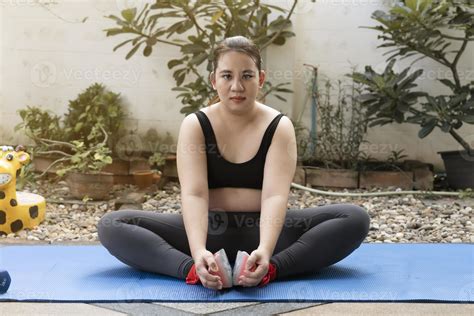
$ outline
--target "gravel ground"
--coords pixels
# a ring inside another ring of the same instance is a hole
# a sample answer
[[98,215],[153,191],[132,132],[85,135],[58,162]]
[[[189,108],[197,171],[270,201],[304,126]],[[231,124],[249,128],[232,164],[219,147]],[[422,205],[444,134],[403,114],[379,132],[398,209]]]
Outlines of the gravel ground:
[[[371,218],[371,227],[366,241],[391,243],[396,242],[407,242],[414,243],[425,242],[432,243],[436,242],[447,243],[474,243],[474,198],[461,199],[457,198],[430,198],[410,195],[398,196],[363,198],[343,197],[333,197],[323,196],[292,188],[289,200],[289,209],[319,206],[336,203],[346,203],[355,204],[363,207],[368,211]],[[41,241],[46,243],[83,242],[98,242],[96,224],[105,213],[113,210],[115,199],[101,202],[89,202],[75,201],[68,198],[68,189],[65,182],[40,181],[36,187],[27,186],[23,190],[44,195],[47,199],[46,219],[41,225],[30,231],[26,230],[0,237],[0,243],[14,243],[28,241]],[[161,190],[157,190],[147,196],[147,200],[142,206],[144,210],[154,210],[165,213],[180,213],[180,194],[179,184],[175,182],[170,182]],[[116,197],[125,192],[133,192],[136,188],[130,185],[116,185],[111,195]]]

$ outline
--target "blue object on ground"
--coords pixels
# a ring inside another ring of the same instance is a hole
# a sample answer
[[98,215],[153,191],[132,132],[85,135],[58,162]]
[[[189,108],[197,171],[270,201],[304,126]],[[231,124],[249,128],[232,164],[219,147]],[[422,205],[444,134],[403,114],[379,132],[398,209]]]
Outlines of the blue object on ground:
[[3,294],[7,292],[9,287],[11,283],[11,279],[9,274],[8,271],[2,270],[0,270],[0,294]]
[[231,289],[216,291],[205,288],[200,285],[188,285],[182,280],[136,270],[120,262],[101,246],[5,246],[0,248],[0,266],[8,270],[14,281],[8,293],[0,295],[0,301],[113,302],[187,302],[191,301],[210,302],[252,301],[273,302],[350,302],[474,302],[474,244],[398,244],[364,243],[358,249],[345,259],[316,273],[284,280],[276,280],[263,288],[253,287],[249,288],[235,287]]

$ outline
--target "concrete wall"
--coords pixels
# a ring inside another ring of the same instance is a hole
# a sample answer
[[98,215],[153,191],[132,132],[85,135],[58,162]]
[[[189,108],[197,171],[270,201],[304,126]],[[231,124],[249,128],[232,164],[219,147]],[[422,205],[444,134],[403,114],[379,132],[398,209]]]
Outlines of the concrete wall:
[[[174,85],[172,73],[166,66],[168,60],[177,56],[178,49],[165,45],[155,46],[152,56],[147,58],[138,53],[128,61],[124,58],[129,49],[121,49],[114,53],[111,49],[124,39],[116,37],[107,38],[102,30],[116,25],[103,16],[117,14],[132,3],[142,6],[147,1],[107,0],[58,1],[54,4],[41,6],[32,0],[0,1],[0,143],[28,142],[22,134],[13,132],[13,127],[21,121],[17,111],[27,105],[39,105],[58,114],[65,113],[68,101],[74,98],[93,82],[103,82],[113,91],[122,93],[131,119],[126,122],[129,127],[141,131],[153,126],[161,133],[169,132],[176,138],[183,115],[179,113],[181,104],[171,89]],[[387,8],[387,2],[371,0],[320,0],[315,3],[301,0],[293,17],[295,36],[283,47],[272,46],[264,52],[265,62],[268,78],[274,83],[290,81],[295,94],[287,96],[288,102],[283,102],[273,97],[268,97],[266,103],[296,118],[302,110],[305,123],[309,123],[309,102],[305,107],[305,86],[310,78],[303,62],[319,66],[320,78],[338,79],[350,71],[351,66],[358,66],[360,71],[366,63],[381,71],[385,65],[383,50],[375,48],[381,43],[377,39],[377,32],[358,27],[374,24],[370,18],[372,11]],[[394,124],[370,129],[366,138],[373,144],[364,148],[372,157],[384,158],[393,150],[405,149],[410,158],[433,162],[438,168],[442,168],[442,163],[436,152],[440,150],[461,149],[449,135],[436,131],[422,141],[417,138],[418,126]],[[425,60],[415,65],[425,69],[425,75],[419,84],[428,91],[436,94],[444,88],[432,79],[436,75],[449,76],[447,70],[431,61]],[[471,42],[460,64],[464,81],[474,80],[474,46]],[[466,136],[467,140],[474,143],[474,126],[469,126],[460,130],[460,134]],[[272,3],[289,8],[292,0],[272,1]],[[402,69],[411,61],[406,61],[397,68]],[[80,23],[87,16],[87,22]]]

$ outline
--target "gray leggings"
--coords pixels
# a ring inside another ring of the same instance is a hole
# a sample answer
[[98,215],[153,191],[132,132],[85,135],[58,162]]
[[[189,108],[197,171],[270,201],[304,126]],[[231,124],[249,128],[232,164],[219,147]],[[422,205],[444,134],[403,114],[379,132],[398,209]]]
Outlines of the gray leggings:
[[[278,278],[317,271],[341,260],[357,249],[368,234],[370,220],[366,211],[359,206],[347,204],[333,204],[324,206],[297,210],[288,210],[283,227],[270,262],[276,265]],[[114,256],[127,265],[142,270],[184,279],[193,263],[181,214],[160,213],[149,211],[123,210],[108,213],[102,217],[98,224],[98,235],[101,243]],[[208,231],[206,248],[213,253],[224,248],[232,265],[238,250],[244,250],[250,253],[259,246],[259,212],[235,212],[209,211],[208,222]]]

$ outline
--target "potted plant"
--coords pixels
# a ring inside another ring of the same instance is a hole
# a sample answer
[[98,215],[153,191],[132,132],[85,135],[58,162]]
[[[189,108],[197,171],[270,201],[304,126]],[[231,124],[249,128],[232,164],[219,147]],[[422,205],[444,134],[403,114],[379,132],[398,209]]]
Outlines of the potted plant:
[[[297,133],[297,138],[299,157],[303,166],[304,176],[300,173],[297,177],[304,178],[305,183],[312,186],[338,188],[358,188],[358,178],[357,163],[361,154],[360,147],[364,140],[366,122],[365,114],[358,101],[358,87],[354,83],[346,84],[339,80],[336,86],[326,79],[321,93],[310,88],[317,108],[315,112],[315,127],[312,133],[302,128],[299,122],[294,126]],[[317,78],[313,78],[314,83]],[[317,75],[316,71],[313,76]]]
[[[87,145],[83,140],[74,140],[70,142],[65,142],[50,140],[43,140],[49,147],[49,152],[41,152],[44,153],[54,152],[62,156],[53,163],[58,165],[56,173],[60,176],[66,176],[66,181],[69,187],[71,195],[76,198],[107,199],[113,186],[113,174],[105,172],[103,172],[103,168],[107,165],[112,163],[111,151],[107,146],[107,134],[101,125],[98,124],[92,127],[91,136],[96,139],[101,132],[105,137],[100,143]],[[70,153],[55,149],[58,146],[68,148]]]
[[[465,137],[457,132],[465,124],[474,124],[474,82],[459,75],[458,64],[469,42],[474,41],[474,5],[470,2],[447,0],[443,1],[429,0],[408,0],[393,7],[387,12],[375,11],[371,17],[382,24],[371,28],[379,32],[379,37],[385,42],[378,47],[391,47],[388,65],[382,73],[378,73],[369,66],[365,66],[365,72],[351,74],[354,81],[363,84],[365,93],[360,97],[362,104],[366,107],[371,126],[393,123],[411,123],[421,126],[418,135],[421,139],[427,136],[436,128],[451,135],[460,145],[463,150],[455,150],[439,152],[444,160],[448,181],[452,188],[461,189],[474,187],[474,149]],[[410,66],[397,74],[393,69],[397,55],[402,59],[412,56],[418,57],[412,64],[421,59],[428,58],[440,64],[452,74],[452,78],[437,78],[438,82],[445,86],[446,93],[434,95],[415,89],[418,85],[414,82],[424,72],[420,69],[409,74]]]
[[153,170],[154,176],[154,181],[155,183],[159,183],[161,179],[162,174],[163,174],[161,170],[166,163],[166,155],[161,152],[157,152],[153,153],[149,158],[149,162],[152,172]]
[[68,106],[68,111],[64,116],[63,121],[65,137],[66,141],[82,139],[86,146],[99,142],[103,135],[97,134],[98,135],[91,134],[91,130],[98,124],[100,124],[108,136],[106,145],[113,151],[118,140],[122,134],[123,123],[126,116],[123,103],[119,93],[115,93],[109,90],[103,85],[95,82],[77,96],[74,100],[70,100]]
[[51,164],[62,156],[55,153],[46,154],[44,155],[38,154],[38,151],[46,150],[45,144],[39,140],[42,139],[47,139],[60,140],[64,134],[64,131],[61,126],[61,117],[35,106],[27,106],[27,108],[18,111],[21,118],[22,122],[15,126],[14,130],[17,131],[21,129],[28,138],[32,139],[36,146],[31,151],[33,165],[35,170],[45,173],[49,171],[52,172],[56,172],[54,166],[50,168]]
[[[129,167],[129,162],[118,158],[117,143],[123,135],[123,122],[126,117],[123,104],[119,94],[110,91],[102,84],[94,83],[82,92],[73,100],[69,101],[68,112],[62,117],[53,114],[38,107],[30,106],[19,111],[22,121],[14,130],[22,129],[29,138],[37,145],[33,151],[35,169],[43,174],[50,172],[54,173],[58,170],[53,163],[65,157],[57,151],[72,154],[71,147],[65,144],[74,141],[82,141],[86,148],[102,142],[100,133],[91,133],[92,129],[99,123],[108,136],[106,146],[112,150],[113,163],[107,166],[107,171],[119,175],[128,175]],[[56,151],[46,150],[52,146],[48,140],[56,141],[54,148]]]

